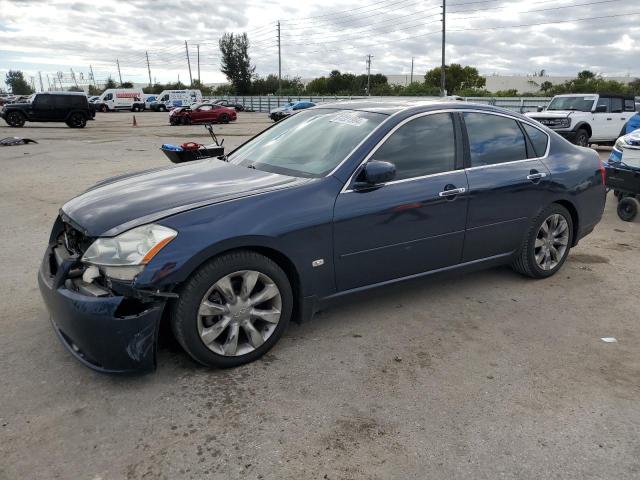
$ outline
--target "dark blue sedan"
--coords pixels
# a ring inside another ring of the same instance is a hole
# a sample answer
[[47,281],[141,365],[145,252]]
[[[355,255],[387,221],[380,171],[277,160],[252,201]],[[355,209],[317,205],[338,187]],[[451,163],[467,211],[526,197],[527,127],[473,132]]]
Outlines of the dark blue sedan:
[[55,223],[39,274],[39,284],[57,335],[72,354],[89,367],[107,372],[153,369],[155,365],[156,340],[161,318],[169,322],[179,343],[198,362],[208,366],[232,367],[257,359],[274,345],[291,321],[309,319],[323,302],[338,296],[407,279],[457,269],[506,264],[530,278],[546,278],[558,272],[576,242],[592,231],[602,216],[605,199],[602,166],[595,151],[573,145],[535,121],[507,110],[457,102],[385,103],[357,102],[325,105],[303,111],[271,127],[223,158],[200,161],[124,176],[102,182],[64,205]]

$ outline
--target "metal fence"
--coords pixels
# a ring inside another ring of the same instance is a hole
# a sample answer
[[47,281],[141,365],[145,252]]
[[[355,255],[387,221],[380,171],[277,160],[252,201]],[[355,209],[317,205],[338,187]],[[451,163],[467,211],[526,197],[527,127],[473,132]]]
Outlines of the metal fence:
[[[281,97],[271,96],[225,96],[220,98],[243,105],[246,109],[254,111],[267,113],[276,108],[282,107],[288,103],[302,100],[317,103],[315,104],[350,100],[366,99],[373,100],[425,100],[439,98],[437,97],[410,97],[388,96],[367,97],[365,96],[285,96]],[[540,106],[547,106],[552,97],[459,97],[468,102],[492,105],[523,113],[536,110]]]

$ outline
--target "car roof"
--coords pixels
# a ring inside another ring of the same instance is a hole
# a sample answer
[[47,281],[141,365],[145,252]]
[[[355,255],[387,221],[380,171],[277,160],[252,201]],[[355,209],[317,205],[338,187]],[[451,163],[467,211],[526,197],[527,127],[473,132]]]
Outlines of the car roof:
[[77,95],[86,96],[86,93],[82,92],[38,92],[37,95],[70,95],[68,96]]
[[461,101],[452,101],[451,97],[437,98],[427,99],[398,99],[341,101],[337,102],[316,104],[316,108],[331,108],[349,110],[355,110],[386,114],[391,115],[404,110],[426,111],[439,109],[462,108],[472,106],[475,108],[504,113],[514,114],[515,112],[483,104],[478,104]]

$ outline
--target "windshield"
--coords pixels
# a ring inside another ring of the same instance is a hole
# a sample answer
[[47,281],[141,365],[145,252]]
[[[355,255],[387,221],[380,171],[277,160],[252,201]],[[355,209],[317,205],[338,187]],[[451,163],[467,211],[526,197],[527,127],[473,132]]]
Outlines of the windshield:
[[259,136],[240,147],[230,155],[229,162],[274,173],[312,178],[324,176],[335,168],[357,145],[388,116],[382,114],[348,110],[324,109],[315,109],[303,111],[279,122]]
[[573,110],[587,112],[591,112],[595,98],[593,97],[554,97],[546,110]]

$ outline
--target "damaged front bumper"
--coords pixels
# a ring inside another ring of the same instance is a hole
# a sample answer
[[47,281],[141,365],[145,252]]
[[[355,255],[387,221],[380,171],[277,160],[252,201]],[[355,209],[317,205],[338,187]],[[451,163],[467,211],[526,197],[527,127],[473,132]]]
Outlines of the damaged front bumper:
[[119,295],[111,291],[76,287],[82,282],[75,271],[79,264],[77,257],[63,257],[55,250],[61,246],[52,245],[47,249],[38,276],[39,287],[51,318],[54,329],[64,346],[82,363],[88,367],[104,373],[118,373],[153,370],[156,364],[155,360],[158,329],[166,301],[163,297],[142,296],[143,299]]

